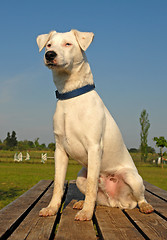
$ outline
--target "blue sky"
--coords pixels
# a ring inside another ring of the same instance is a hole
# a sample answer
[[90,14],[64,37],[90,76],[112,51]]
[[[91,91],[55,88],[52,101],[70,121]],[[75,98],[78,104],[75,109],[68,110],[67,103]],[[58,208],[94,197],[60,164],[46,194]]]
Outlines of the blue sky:
[[33,140],[38,137],[40,143],[48,143],[54,141],[52,126],[52,117],[55,111],[56,103],[54,92],[56,88],[53,83],[52,78],[51,71],[46,68],[43,63],[43,52],[39,54],[36,39],[37,35],[54,30],[61,32],[77,29],[81,31],[92,31],[95,35],[94,41],[87,51],[87,56],[93,72],[96,89],[119,126],[126,144],[128,148],[134,147],[138,148],[140,143],[140,127],[139,118],[142,110],[146,109],[148,113],[151,126],[149,130],[148,144],[155,147],[155,143],[151,140],[155,136],[165,136],[167,139],[167,0],[115,0],[101,1],[93,0],[77,1],[73,0],[69,1],[52,1],[34,0],[24,1],[20,0],[12,1],[7,0],[1,3],[0,14],[1,43],[0,72],[0,139],[5,140],[8,131],[16,130],[18,140]]

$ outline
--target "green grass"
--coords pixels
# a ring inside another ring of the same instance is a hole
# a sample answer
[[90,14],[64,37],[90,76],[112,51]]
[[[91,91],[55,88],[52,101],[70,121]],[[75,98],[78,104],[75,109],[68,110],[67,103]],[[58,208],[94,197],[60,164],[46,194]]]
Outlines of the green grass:
[[152,184],[167,191],[167,169],[166,165],[163,169],[160,167],[144,166],[139,166],[137,167],[139,172],[139,173],[142,177],[143,179]]
[[[49,159],[46,164],[41,164],[41,151],[34,151],[30,152],[31,160],[26,162],[25,161],[18,163],[14,163],[13,158],[15,152],[9,151],[0,151],[0,209],[15,199],[29,189],[39,181],[43,179],[54,179],[54,159]],[[143,179],[167,191],[167,163],[164,167],[164,169],[152,165],[151,162],[152,159],[156,159],[157,155],[154,156],[152,155],[149,156],[149,162],[146,164],[140,162],[140,158],[139,154],[133,154],[133,158],[141,176],[143,177]],[[67,172],[66,180],[76,179],[78,171],[82,168],[76,161],[70,160]],[[53,156],[54,153],[48,151],[48,156]],[[23,155],[27,154],[23,151]]]
[[[1,161],[0,166],[0,209],[11,202],[12,201],[29,189],[39,181],[43,179],[54,179],[54,164],[40,164],[18,163],[2,163]],[[77,164],[73,164],[73,161],[70,161],[70,163],[68,167],[66,179],[68,180],[72,179],[76,179],[78,171],[81,169],[81,166]]]

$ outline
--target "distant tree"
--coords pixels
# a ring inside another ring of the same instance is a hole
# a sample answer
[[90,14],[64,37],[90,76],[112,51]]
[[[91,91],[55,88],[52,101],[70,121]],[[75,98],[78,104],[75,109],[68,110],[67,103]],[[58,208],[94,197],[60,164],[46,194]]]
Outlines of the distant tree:
[[49,149],[53,151],[55,151],[55,143],[49,143],[48,146]]
[[6,139],[5,138],[4,142],[6,146],[6,149],[12,149],[17,146],[17,142],[18,144],[17,140],[16,133],[15,131],[12,131],[12,135],[11,136],[9,132],[8,131]]
[[5,144],[0,140],[0,150],[4,149]]
[[27,150],[27,144],[26,146],[24,141],[19,141],[17,147],[19,151]]
[[141,112],[140,120],[141,128],[140,136],[141,138],[140,150],[141,152],[141,160],[145,162],[146,162],[148,155],[148,148],[147,150],[148,146],[147,143],[148,131],[150,127],[150,124],[148,118],[148,114],[145,109]]
[[39,138],[36,138],[34,144],[35,148],[38,150],[42,150],[47,149],[46,145],[44,144],[46,143],[44,143],[40,145],[39,142]]
[[35,147],[33,141],[28,141],[28,144],[29,148],[34,148]]
[[7,149],[9,149],[11,145],[11,137],[9,132],[8,131],[6,139],[4,141],[5,144]]
[[159,137],[155,137],[152,139],[156,142],[156,146],[160,148],[160,154],[162,166],[163,169],[163,158],[162,160],[163,156],[163,148],[166,147],[167,147],[167,141],[162,135],[161,137],[157,138]]
[[35,148],[39,148],[40,144],[39,143],[39,138],[36,138],[34,142]]
[[18,140],[17,142],[16,132],[14,131],[12,131],[11,140],[11,146],[13,147],[17,146]]
[[33,142],[31,141],[25,140],[23,141],[19,141],[17,146],[20,151],[25,150],[33,149],[35,147]]
[[44,142],[43,144],[39,145],[39,149],[41,150],[46,149],[46,146]]
[[155,153],[155,149],[153,147],[149,146],[147,148],[148,153],[153,153],[151,154]]
[[135,148],[130,148],[129,151],[131,153],[138,153],[139,150]]

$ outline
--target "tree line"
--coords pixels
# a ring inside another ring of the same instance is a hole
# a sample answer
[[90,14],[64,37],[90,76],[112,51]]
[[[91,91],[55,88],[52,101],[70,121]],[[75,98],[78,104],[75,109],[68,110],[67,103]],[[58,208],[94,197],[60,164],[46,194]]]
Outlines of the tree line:
[[49,143],[47,147],[45,143],[41,144],[39,144],[39,138],[36,138],[33,143],[33,141],[26,140],[22,141],[18,141],[17,139],[16,132],[14,131],[11,132],[13,133],[8,132],[7,135],[7,136],[2,142],[0,139],[0,150],[17,150],[21,151],[26,150],[32,150],[30,149],[37,150],[55,150],[55,143]]

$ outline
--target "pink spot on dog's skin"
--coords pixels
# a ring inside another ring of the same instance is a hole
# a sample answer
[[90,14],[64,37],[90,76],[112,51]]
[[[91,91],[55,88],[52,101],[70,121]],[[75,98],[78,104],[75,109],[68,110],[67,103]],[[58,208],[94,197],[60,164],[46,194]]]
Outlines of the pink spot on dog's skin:
[[114,175],[114,174],[112,175],[107,175],[109,176],[101,175],[100,174],[99,182],[100,184],[102,180],[106,193],[109,195],[109,196],[113,198],[118,196],[122,183],[122,176],[118,175]]
[[109,177],[106,178],[105,183],[106,193],[107,191],[108,195],[114,197],[116,193],[116,191],[118,187],[118,182],[119,184],[118,178],[109,176]]

